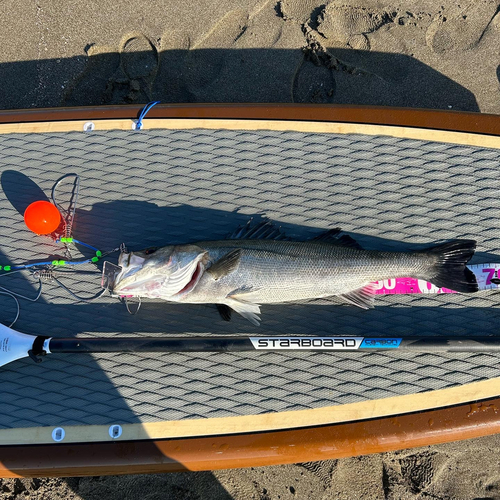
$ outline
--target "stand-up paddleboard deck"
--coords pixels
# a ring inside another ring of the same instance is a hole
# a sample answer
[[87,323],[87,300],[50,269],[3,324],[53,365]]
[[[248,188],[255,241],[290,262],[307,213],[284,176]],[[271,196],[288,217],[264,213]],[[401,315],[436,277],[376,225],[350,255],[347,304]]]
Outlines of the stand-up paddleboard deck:
[[[47,194],[60,175],[73,171],[82,177],[74,236],[105,251],[125,242],[130,249],[181,242],[222,238],[250,218],[269,217],[290,235],[301,238],[316,235],[323,229],[340,226],[365,248],[398,249],[457,238],[474,238],[479,244],[473,263],[500,262],[498,149],[382,136],[263,130],[156,130],[9,134],[0,134],[1,205],[1,265],[29,261],[60,253],[60,247],[27,231],[18,210],[40,196],[35,184]],[[0,443],[37,442],[35,427],[87,426],[86,440],[103,439],[92,435],[91,425],[144,424],[205,419],[197,433],[209,432],[211,419],[335,407],[448,389],[455,391],[444,405],[499,395],[499,355],[483,353],[421,354],[393,352],[279,352],[233,353],[65,355],[52,356],[39,366],[27,358],[0,370],[2,409],[0,413]],[[26,333],[59,336],[104,336],[182,334],[204,335],[245,334],[273,335],[446,336],[498,335],[499,295],[492,290],[473,295],[443,294],[388,295],[377,297],[375,310],[365,311],[333,301],[262,307],[262,325],[257,329],[236,315],[229,324],[221,320],[215,307],[144,301],[138,314],[132,317],[116,299],[105,297],[90,303],[77,303],[62,289],[49,283],[38,303],[21,302],[21,316],[14,328]],[[101,276],[74,275],[61,277],[71,290],[90,294],[98,290]],[[0,297],[4,323],[15,313],[11,299]],[[354,413],[356,419],[377,416],[374,404]],[[441,406],[440,398],[429,396],[420,405]],[[314,413],[304,415],[301,425],[315,425]],[[15,284],[34,294],[36,287],[17,280]],[[236,424],[227,432],[239,432]]]

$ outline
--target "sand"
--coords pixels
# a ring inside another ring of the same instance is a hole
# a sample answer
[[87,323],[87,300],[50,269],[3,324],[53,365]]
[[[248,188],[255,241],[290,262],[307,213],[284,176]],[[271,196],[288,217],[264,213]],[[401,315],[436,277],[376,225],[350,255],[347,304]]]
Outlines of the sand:
[[12,499],[43,500],[51,499],[72,500],[232,500],[355,500],[359,499],[392,500],[420,499],[445,500],[494,500],[500,498],[500,467],[499,462],[500,438],[496,436],[396,452],[337,460],[290,465],[207,472],[74,478],[16,479],[0,479],[0,499]]
[[[163,102],[269,102],[334,103],[418,107],[500,113],[500,2],[488,0],[440,1],[423,0],[390,2],[371,0],[321,2],[317,0],[154,0],[104,2],[68,0],[64,2],[3,0],[0,6],[0,108],[7,109],[59,106],[142,103],[157,99]],[[185,499],[382,499],[500,499],[500,435],[467,441],[379,455],[323,462],[240,470],[144,476],[0,480],[0,499]]]
[[384,2],[376,0],[341,1],[297,0],[172,1],[166,0],[116,1],[106,2],[69,0],[63,3],[41,0],[21,6],[17,0],[4,0],[0,6],[0,67],[1,75],[0,107],[4,109],[74,105],[141,103],[155,99],[165,102],[294,102],[372,104],[478,111],[500,113],[499,85],[500,21],[497,0],[435,1],[429,0]]

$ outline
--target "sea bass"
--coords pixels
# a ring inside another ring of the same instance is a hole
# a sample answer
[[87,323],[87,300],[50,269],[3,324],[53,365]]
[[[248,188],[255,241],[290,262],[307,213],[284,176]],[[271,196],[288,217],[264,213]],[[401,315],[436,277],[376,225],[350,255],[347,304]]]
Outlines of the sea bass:
[[437,286],[467,293],[478,291],[478,286],[474,274],[465,266],[475,252],[475,240],[456,240],[418,251],[398,252],[363,250],[349,235],[341,235],[340,229],[330,230],[311,240],[303,241],[290,241],[278,228],[267,220],[253,227],[249,223],[238,230],[225,241],[204,241],[193,244],[168,246],[136,252],[122,252],[118,263],[121,269],[113,284],[112,293],[119,296],[159,298],[169,301],[187,303],[216,303],[222,317],[229,321],[232,309],[258,326],[261,304],[296,302],[312,299],[339,296],[347,302],[365,309],[374,307],[373,282],[404,276],[430,281]]

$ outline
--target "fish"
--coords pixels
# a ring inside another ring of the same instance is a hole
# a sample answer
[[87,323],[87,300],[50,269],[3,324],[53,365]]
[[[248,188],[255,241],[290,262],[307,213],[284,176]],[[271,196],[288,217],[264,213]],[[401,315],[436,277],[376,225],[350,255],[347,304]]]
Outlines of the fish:
[[474,273],[465,266],[476,250],[476,240],[458,239],[414,251],[387,251],[365,250],[351,237],[337,228],[331,229],[309,240],[299,241],[291,239],[268,219],[254,225],[250,221],[224,240],[206,241],[182,245],[171,245],[134,252],[122,251],[117,262],[121,268],[112,285],[112,294],[117,296],[157,298],[172,302],[192,304],[216,304],[222,319],[230,320],[233,310],[255,325],[260,323],[260,308],[262,304],[294,303],[336,296],[353,305],[365,309],[374,307],[374,282],[404,276],[429,281],[439,287],[445,287],[461,293],[473,293],[479,289]]

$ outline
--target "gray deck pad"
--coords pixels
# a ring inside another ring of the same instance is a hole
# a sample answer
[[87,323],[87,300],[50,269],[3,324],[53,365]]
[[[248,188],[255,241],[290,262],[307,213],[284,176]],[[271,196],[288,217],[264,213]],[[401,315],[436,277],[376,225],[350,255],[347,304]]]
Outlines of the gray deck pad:
[[[379,136],[200,130],[156,130],[135,132],[114,131],[85,133],[13,134],[0,136],[1,198],[1,265],[31,261],[62,254],[61,246],[27,231],[20,212],[43,192],[48,196],[53,183],[64,173],[75,172],[82,176],[74,236],[105,251],[125,242],[129,249],[223,237],[252,217],[257,220],[265,216],[280,224],[289,235],[304,238],[339,225],[368,249],[402,249],[454,238],[477,238],[478,249],[474,262],[498,262],[500,241],[499,160],[497,150]],[[491,354],[461,354],[254,352],[242,353],[51,355],[38,365],[27,358],[0,369],[0,428],[86,424],[128,423],[245,415],[320,407],[440,389],[499,376],[499,357]],[[107,297],[88,303],[77,302],[55,283],[47,283],[38,303],[21,301],[21,315],[14,328],[22,332],[55,336],[184,335],[241,334],[431,335],[461,336],[498,334],[500,315],[498,293],[486,292],[472,296],[452,295],[388,296],[377,299],[377,307],[369,312],[333,301],[309,304],[262,306],[262,326],[258,329],[236,314],[230,324],[221,320],[214,306],[173,304],[145,299],[138,314],[132,317],[118,300]],[[100,274],[69,274],[60,279],[75,292],[92,294],[99,290]],[[1,278],[1,285],[35,293],[35,284],[24,275]],[[15,311],[11,298],[0,296],[0,320],[7,323]],[[91,254],[74,251],[76,258]]]

